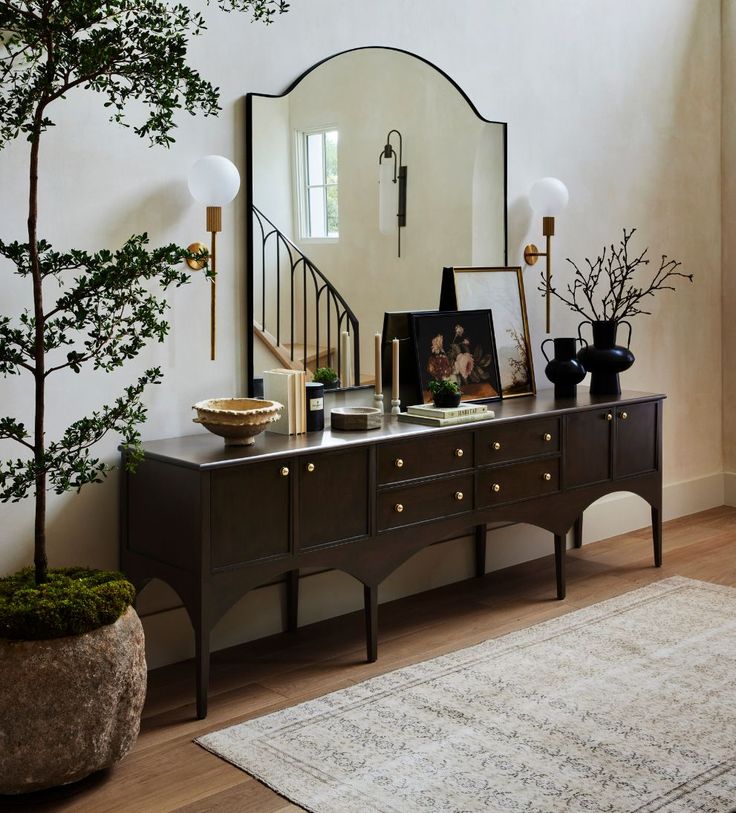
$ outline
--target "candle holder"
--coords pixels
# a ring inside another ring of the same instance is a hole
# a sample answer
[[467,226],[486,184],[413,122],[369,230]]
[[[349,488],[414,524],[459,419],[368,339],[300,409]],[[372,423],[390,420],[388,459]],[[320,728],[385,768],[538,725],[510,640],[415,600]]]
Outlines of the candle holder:
[[382,393],[374,393],[373,399],[375,408],[380,409],[383,414],[384,411],[384,401]]
[[391,406],[392,404],[391,413],[393,415],[398,415],[402,412],[400,407],[401,403],[400,399],[391,399]]

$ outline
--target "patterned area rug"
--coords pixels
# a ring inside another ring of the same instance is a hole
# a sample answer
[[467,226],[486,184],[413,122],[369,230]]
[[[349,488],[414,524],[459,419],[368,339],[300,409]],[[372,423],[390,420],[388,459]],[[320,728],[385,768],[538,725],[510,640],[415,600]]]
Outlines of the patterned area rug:
[[305,809],[319,813],[392,813],[470,811],[549,813],[593,811],[611,813],[723,813],[736,810],[736,589],[674,577],[542,624],[441,657],[398,670],[303,704],[201,737],[197,743],[249,773]]

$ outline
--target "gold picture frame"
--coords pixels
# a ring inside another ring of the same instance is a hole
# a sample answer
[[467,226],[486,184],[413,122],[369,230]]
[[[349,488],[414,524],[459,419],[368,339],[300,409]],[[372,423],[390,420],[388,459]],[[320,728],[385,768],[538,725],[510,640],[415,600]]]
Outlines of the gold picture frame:
[[490,309],[492,312],[503,398],[523,397],[537,394],[522,271],[521,267],[464,267],[452,267],[452,285],[456,310]]

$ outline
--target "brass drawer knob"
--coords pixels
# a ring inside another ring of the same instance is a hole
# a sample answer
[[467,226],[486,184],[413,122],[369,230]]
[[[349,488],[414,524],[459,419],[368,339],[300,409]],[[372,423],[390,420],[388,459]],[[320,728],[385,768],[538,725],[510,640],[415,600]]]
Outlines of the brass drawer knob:
[[306,471],[310,473],[314,472],[316,467],[315,468],[315,464],[311,462],[306,465]]
[[620,418],[623,420],[627,420],[628,418],[629,417],[627,412],[625,411],[624,411],[620,413]]
[[542,475],[542,479],[545,481],[551,481],[552,477],[551,473],[547,472],[546,472]]
[[501,485],[497,483],[495,483],[491,485],[491,489],[494,493],[498,493],[501,489]]
[[396,468],[401,468],[404,466],[404,462],[402,458],[398,458],[394,460],[394,464]]
[[552,439],[552,435],[549,433],[545,433],[543,436],[543,440],[546,442],[550,442]]
[[613,420],[613,413],[609,412],[605,414],[605,419],[609,422]]
[[288,467],[285,466],[280,469],[280,473],[282,477],[286,477],[289,475],[290,471]]
[[394,505],[394,511],[398,513],[399,513],[403,512],[404,508],[403,504],[399,503],[398,503]]
[[464,498],[464,493],[460,491],[456,491],[454,497],[456,501],[462,501]]
[[492,449],[496,451],[500,450],[501,448],[501,443],[497,441],[496,441],[491,444],[490,444]]
[[456,448],[454,452],[455,457],[459,458],[463,457],[464,453],[464,452],[462,448]]

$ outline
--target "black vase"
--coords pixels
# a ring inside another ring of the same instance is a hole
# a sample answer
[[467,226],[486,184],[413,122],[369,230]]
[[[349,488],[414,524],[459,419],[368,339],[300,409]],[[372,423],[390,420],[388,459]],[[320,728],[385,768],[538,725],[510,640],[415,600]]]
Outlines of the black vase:
[[[582,381],[586,374],[585,369],[576,356],[576,343],[581,340],[587,347],[587,342],[582,339],[564,337],[545,340],[540,347],[547,362],[545,370],[546,377],[554,384],[555,399],[575,398],[578,383]],[[544,347],[549,341],[553,342],[554,350],[554,356],[551,361],[545,352]]]
[[459,406],[461,401],[462,393],[458,392],[455,393],[447,391],[441,391],[433,396],[433,402],[435,407],[442,408],[455,408]]
[[[593,321],[587,320],[580,323],[578,330],[579,337],[583,325],[590,324],[592,328],[593,343],[580,350],[577,357],[587,371],[591,373],[590,394],[595,395],[617,395],[621,393],[619,374],[632,366],[636,359],[629,348],[631,337],[631,326],[629,322],[608,320],[604,321]],[[628,341],[626,347],[616,345],[616,332],[619,324],[625,324],[629,329]]]

